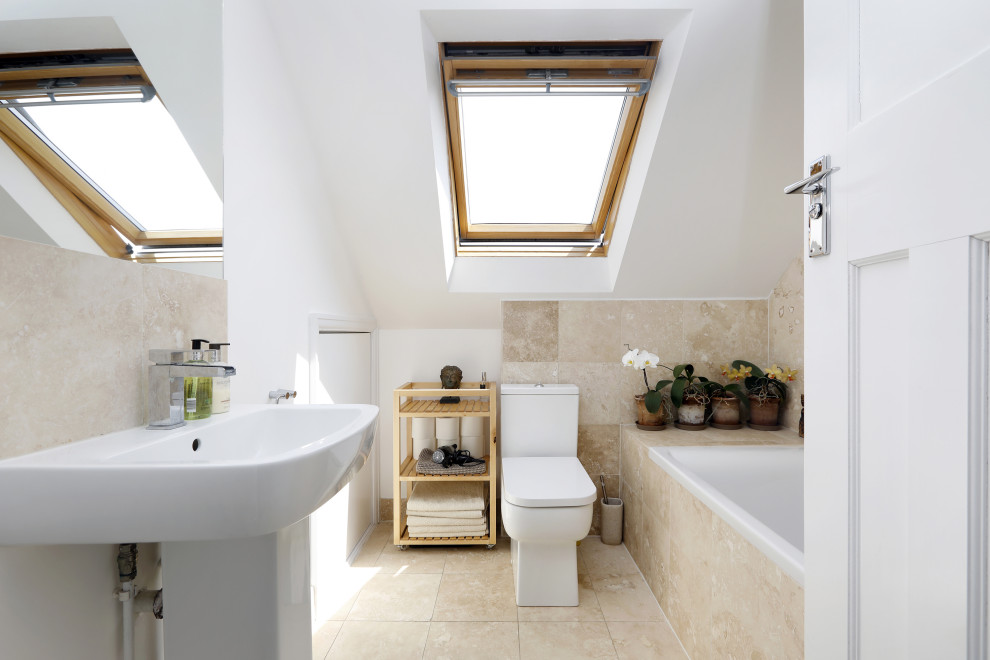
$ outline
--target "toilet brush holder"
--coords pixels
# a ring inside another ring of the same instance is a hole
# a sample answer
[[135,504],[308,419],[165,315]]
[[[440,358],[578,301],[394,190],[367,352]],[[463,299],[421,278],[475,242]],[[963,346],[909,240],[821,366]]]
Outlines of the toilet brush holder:
[[623,501],[619,498],[601,498],[601,542],[605,544],[614,545],[618,545],[622,543],[623,525]]

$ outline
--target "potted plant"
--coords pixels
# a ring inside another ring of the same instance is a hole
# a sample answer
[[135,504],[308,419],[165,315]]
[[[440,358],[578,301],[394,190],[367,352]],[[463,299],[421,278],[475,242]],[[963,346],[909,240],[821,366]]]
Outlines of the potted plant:
[[749,409],[749,403],[745,387],[739,382],[743,377],[741,372],[724,363],[720,368],[722,374],[729,382],[725,384],[717,383],[711,390],[711,410],[710,423],[714,428],[730,430],[742,428],[742,408]]
[[659,356],[644,350],[630,348],[621,360],[623,365],[642,370],[647,392],[634,396],[637,407],[637,427],[646,430],[661,430],[665,428],[667,413],[661,386],[651,388],[646,372],[646,368],[656,368],[659,364]]
[[677,410],[678,421],[674,425],[684,430],[701,430],[706,427],[705,418],[705,413],[707,406],[711,399],[711,394],[714,389],[721,386],[705,377],[694,375],[694,367],[690,364],[681,364],[674,367],[672,371],[673,379],[659,381],[655,387],[658,392],[669,385],[671,402]]
[[742,378],[749,400],[750,419],[749,426],[759,430],[777,430],[779,426],[779,417],[780,403],[787,398],[787,382],[795,380],[798,371],[780,367],[775,364],[765,371],[753,363],[743,360],[733,360],[732,367],[738,372],[738,378]]

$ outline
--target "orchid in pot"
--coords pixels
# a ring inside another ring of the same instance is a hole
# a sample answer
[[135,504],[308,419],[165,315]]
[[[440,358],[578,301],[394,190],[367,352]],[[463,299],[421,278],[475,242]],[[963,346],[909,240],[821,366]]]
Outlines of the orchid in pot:
[[646,389],[645,393],[635,396],[637,407],[637,424],[642,428],[659,429],[665,428],[666,408],[662,391],[664,386],[658,383],[656,387],[651,387],[647,375],[647,368],[655,368],[659,365],[659,358],[656,354],[636,348],[631,348],[622,356],[621,364],[642,370]]
[[778,425],[780,403],[786,399],[788,391],[787,383],[795,380],[798,371],[774,364],[768,369],[764,370],[752,363],[744,360],[734,360],[731,366],[735,371],[734,380],[743,382],[749,400],[750,426],[762,430],[775,430]]
[[737,429],[742,428],[742,409],[749,410],[749,402],[745,386],[740,382],[744,377],[744,371],[732,368],[729,364],[724,364],[720,366],[721,375],[728,381],[724,384],[718,383],[711,389],[711,425],[716,428],[723,429]]
[[713,392],[723,386],[703,376],[695,376],[693,364],[679,364],[672,369],[673,378],[669,380],[663,380],[657,383],[657,390],[670,386],[670,398],[673,404],[677,409],[678,418],[677,427],[686,430],[702,430],[705,426],[705,412]]

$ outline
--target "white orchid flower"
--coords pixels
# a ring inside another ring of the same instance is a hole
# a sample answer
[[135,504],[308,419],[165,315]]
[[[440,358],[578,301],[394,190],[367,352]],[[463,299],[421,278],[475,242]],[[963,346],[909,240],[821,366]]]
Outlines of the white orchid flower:
[[621,363],[626,366],[635,366],[637,357],[639,353],[639,349],[631,349],[623,355],[621,359]]
[[657,367],[659,363],[659,358],[656,354],[645,352],[644,359],[644,365],[650,367]]
[[635,369],[643,369],[647,366],[646,359],[649,354],[645,351],[638,353],[635,357],[633,365]]

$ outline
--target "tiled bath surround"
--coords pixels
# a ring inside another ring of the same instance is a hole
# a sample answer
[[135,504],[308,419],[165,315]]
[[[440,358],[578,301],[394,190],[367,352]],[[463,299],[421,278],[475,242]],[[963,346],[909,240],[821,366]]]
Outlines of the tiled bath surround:
[[[578,456],[597,486],[599,474],[606,474],[606,487],[616,495],[620,492],[619,425],[635,421],[634,396],[645,391],[642,372],[619,364],[626,345],[656,351],[664,365],[692,362],[700,375],[716,376],[719,365],[741,355],[758,362],[768,360],[768,333],[767,300],[728,300],[724,301],[536,301],[502,302],[503,383],[575,383],[580,389]],[[661,368],[647,371],[651,385],[670,374]],[[599,507],[596,503],[590,535],[599,534]]]
[[0,460],[89,437],[146,424],[148,349],[186,347],[194,336],[226,342],[227,330],[226,281],[18,240],[0,237],[0,378],[0,407],[4,412],[4,423],[0,425]]
[[792,432],[784,436],[749,430],[733,431],[708,431],[698,434],[678,431],[657,433],[643,432],[630,425],[622,426],[622,495],[625,506],[624,542],[688,653],[695,660],[727,658],[802,658],[804,645],[804,589],[722,519],[647,456],[650,445],[710,443],[757,444],[797,441]]

